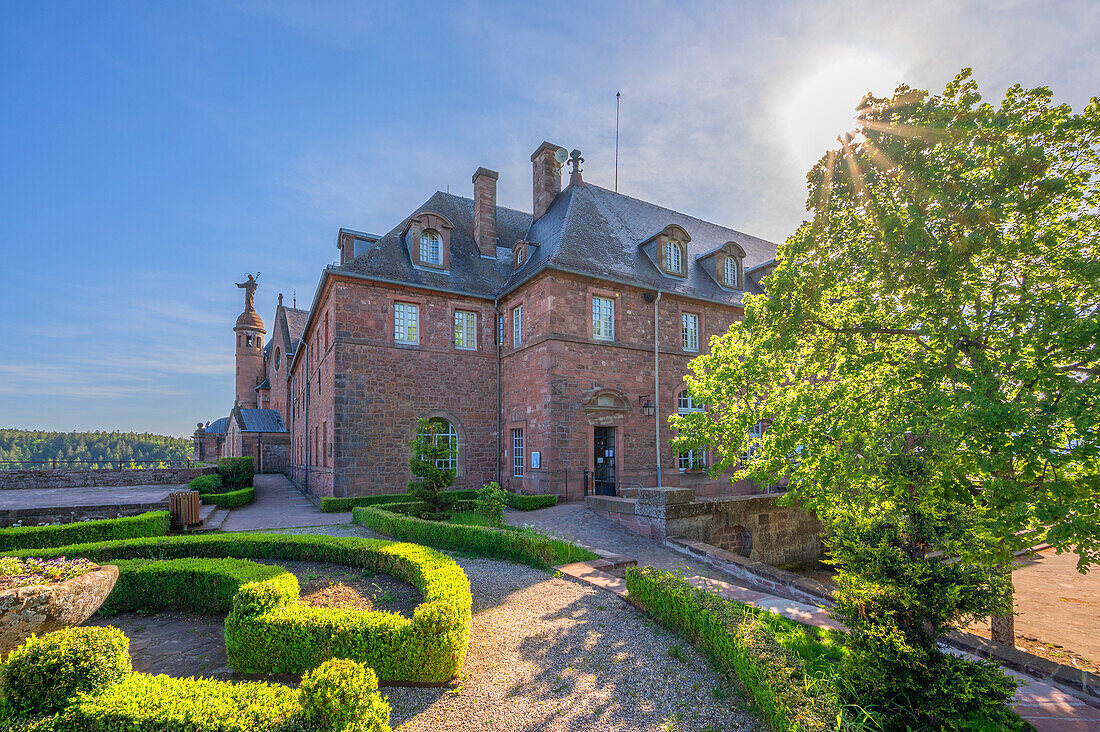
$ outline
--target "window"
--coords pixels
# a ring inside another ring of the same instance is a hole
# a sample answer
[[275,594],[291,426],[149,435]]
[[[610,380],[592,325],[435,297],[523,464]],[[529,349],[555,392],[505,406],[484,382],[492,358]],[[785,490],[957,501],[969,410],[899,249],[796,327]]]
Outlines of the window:
[[280,369],[281,350],[277,347],[274,354],[275,355],[274,362],[274,369],[277,373]]
[[420,259],[421,263],[435,265],[440,265],[442,261],[441,256],[441,238],[439,234],[432,230],[425,230],[421,233],[420,240]]
[[[681,472],[696,470],[701,470],[705,468],[705,451],[697,449],[693,449],[678,454],[678,467]],[[680,416],[705,411],[705,404],[695,402],[689,391],[685,389],[678,395],[677,404],[677,411]]]
[[[745,453],[741,457],[741,463],[747,462],[759,448],[759,441],[761,440],[764,430],[762,422],[758,422],[749,430],[747,434],[749,446]],[[798,448],[799,454],[802,448]]]
[[732,288],[736,288],[738,284],[738,262],[733,256],[727,256],[724,261],[723,268],[723,280],[725,285]]
[[460,311],[456,310],[454,320],[454,343],[457,348],[476,350],[476,313],[467,311]]
[[698,315],[685,312],[682,316],[682,348],[686,351],[699,351]]
[[614,340],[614,299],[599,297],[592,297],[592,315],[593,323],[592,332],[594,338],[604,340]]
[[513,455],[513,477],[522,477],[524,474],[524,466],[525,460],[523,430],[522,428],[512,429]]
[[504,345],[504,336],[505,332],[504,327],[504,315],[500,314],[497,318],[497,331],[498,329],[497,337],[498,345]]
[[418,343],[419,328],[418,315],[418,306],[414,304],[397,302],[394,306],[395,342],[404,343]]
[[682,253],[680,243],[671,239],[666,242],[666,249],[665,254],[666,266],[668,273],[678,274],[682,274]]
[[450,449],[450,456],[436,459],[436,466],[444,470],[457,469],[457,433],[453,425],[445,419],[439,418],[434,418],[428,421],[434,435],[434,440],[437,445],[446,444]]
[[524,335],[523,322],[523,306],[518,304],[512,311],[513,339],[513,346],[517,347],[523,344]]

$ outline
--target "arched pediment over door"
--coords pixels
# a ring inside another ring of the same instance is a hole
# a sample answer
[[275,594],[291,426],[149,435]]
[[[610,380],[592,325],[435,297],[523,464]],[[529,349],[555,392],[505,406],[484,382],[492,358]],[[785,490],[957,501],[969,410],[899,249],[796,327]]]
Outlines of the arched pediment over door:
[[631,408],[630,400],[619,390],[611,388],[603,388],[589,391],[585,393],[585,399],[583,404],[589,424],[597,426],[611,426],[624,420]]

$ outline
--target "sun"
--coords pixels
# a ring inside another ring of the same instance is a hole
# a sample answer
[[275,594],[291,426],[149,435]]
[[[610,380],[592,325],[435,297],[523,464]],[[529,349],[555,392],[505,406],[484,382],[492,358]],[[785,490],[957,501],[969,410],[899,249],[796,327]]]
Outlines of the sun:
[[837,135],[854,130],[856,123],[856,108],[864,95],[869,91],[878,96],[888,96],[902,80],[903,69],[895,62],[874,54],[840,53],[824,56],[800,75],[788,92],[784,93],[779,108],[781,134],[789,153],[802,171],[806,171],[829,149],[837,146]]

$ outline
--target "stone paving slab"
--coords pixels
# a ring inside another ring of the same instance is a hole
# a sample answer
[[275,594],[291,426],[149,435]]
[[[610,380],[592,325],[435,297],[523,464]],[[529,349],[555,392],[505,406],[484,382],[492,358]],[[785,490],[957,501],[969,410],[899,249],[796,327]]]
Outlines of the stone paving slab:
[[351,521],[349,513],[322,513],[282,474],[259,474],[254,477],[255,498],[252,503],[232,510],[222,525],[223,531],[247,531],[347,524]]

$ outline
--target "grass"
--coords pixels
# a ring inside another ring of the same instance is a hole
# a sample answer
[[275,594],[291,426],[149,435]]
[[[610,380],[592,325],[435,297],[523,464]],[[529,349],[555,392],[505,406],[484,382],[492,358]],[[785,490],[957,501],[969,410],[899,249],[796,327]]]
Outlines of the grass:
[[[545,537],[550,541],[553,548],[553,556],[550,562],[551,565],[559,565],[583,561],[590,561],[600,558],[596,554],[571,542],[551,537]],[[493,526],[492,522],[483,514],[476,512],[464,511],[452,513],[448,522],[462,525]],[[517,527],[509,525],[496,527],[519,532],[529,532],[545,536],[529,527]]]

